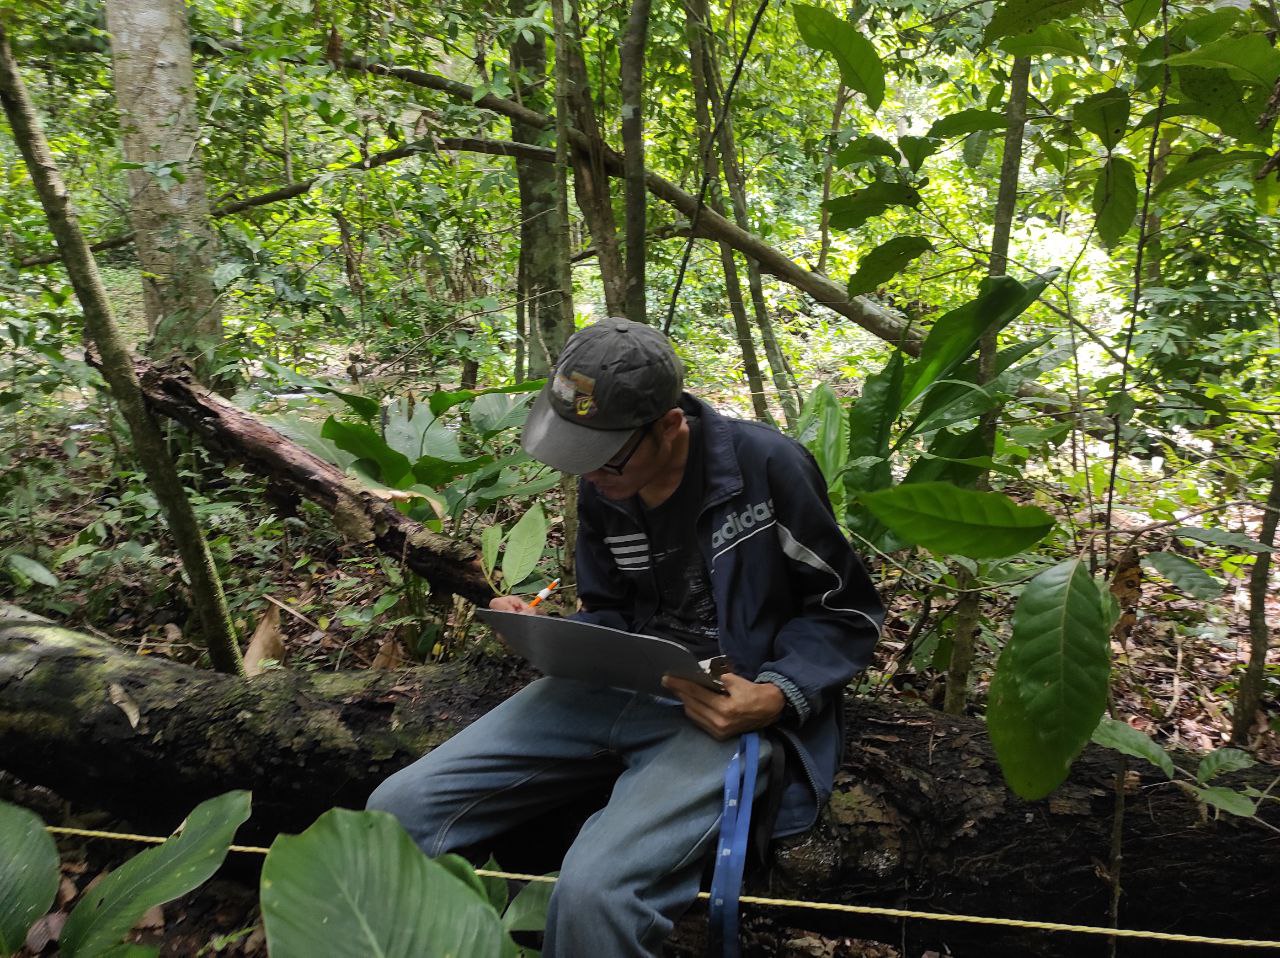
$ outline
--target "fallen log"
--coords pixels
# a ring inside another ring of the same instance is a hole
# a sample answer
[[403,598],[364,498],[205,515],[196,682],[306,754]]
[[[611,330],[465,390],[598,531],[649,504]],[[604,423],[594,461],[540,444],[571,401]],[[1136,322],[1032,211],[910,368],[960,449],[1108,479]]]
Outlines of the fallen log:
[[[4,768],[28,783],[46,785],[70,800],[121,814],[141,827],[166,828],[198,801],[231,788],[253,789],[257,830],[301,829],[332,804],[358,806],[381,779],[464,726],[521,683],[527,675],[499,657],[391,673],[298,674],[275,670],[246,681],[134,654],[64,629],[30,622],[0,622],[0,754]],[[1046,801],[1024,803],[1006,790],[980,721],[864,700],[848,702],[850,740],[826,829],[779,855],[761,894],[934,911],[1104,925],[1111,893],[1108,877],[1118,755],[1095,747],[1086,751],[1066,784]],[[1182,791],[1137,768],[1129,776],[1123,825],[1121,927],[1230,936],[1276,938],[1275,878],[1280,872],[1280,837],[1256,821],[1206,818]],[[783,912],[775,921],[835,933],[907,943],[906,955],[945,945],[961,955],[1102,955],[1106,939],[914,921],[907,926],[834,914]],[[1119,954],[1178,953],[1178,946],[1121,940]],[[1266,788],[1270,773],[1242,772],[1235,781]],[[1272,827],[1280,824],[1273,802],[1263,814]]]
[[397,510],[396,506],[248,413],[197,382],[192,374],[180,368],[162,368],[141,357],[134,357],[134,368],[150,412],[172,419],[196,434],[210,451],[226,461],[240,463],[250,471],[268,479],[277,490],[313,501],[334,516],[336,526],[345,536],[357,542],[371,543],[424,578],[437,590],[451,592],[483,607],[494,594],[481,570],[475,549],[460,541],[433,532]]

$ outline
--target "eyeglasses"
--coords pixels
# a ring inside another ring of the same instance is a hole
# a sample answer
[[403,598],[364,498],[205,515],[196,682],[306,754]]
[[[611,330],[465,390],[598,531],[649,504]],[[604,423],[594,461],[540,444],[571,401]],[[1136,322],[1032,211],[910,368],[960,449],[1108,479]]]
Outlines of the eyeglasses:
[[653,425],[652,421],[639,428],[623,449],[610,460],[601,466],[599,470],[615,475],[622,475],[627,465],[636,452]]

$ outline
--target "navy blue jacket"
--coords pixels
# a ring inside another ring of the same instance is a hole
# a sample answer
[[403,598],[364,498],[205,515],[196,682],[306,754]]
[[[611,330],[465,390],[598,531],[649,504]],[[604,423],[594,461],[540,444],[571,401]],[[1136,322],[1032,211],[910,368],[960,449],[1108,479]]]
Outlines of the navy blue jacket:
[[[787,774],[774,830],[775,838],[809,829],[831,792],[843,745],[842,689],[868,664],[883,621],[883,608],[867,573],[837,526],[820,469],[804,447],[768,426],[724,417],[686,392],[680,405],[701,418],[706,480],[696,533],[708,571],[717,611],[721,652],[730,658],[740,676],[778,681],[795,707],[774,727],[788,742]],[[625,561],[644,532],[634,503],[606,500],[584,481],[579,490],[579,535],[576,554],[578,594],[584,608],[574,618],[641,633],[656,610],[656,589],[650,581],[640,587],[638,577],[654,574]]]

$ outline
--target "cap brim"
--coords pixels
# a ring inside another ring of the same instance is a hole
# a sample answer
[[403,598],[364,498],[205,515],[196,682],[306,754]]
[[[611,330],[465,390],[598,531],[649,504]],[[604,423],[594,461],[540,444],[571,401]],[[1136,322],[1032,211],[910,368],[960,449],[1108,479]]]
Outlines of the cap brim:
[[522,434],[522,447],[530,456],[565,473],[580,475],[598,469],[616,455],[635,431],[635,427],[619,430],[598,430],[574,423],[561,417],[550,403],[545,386],[532,407]]

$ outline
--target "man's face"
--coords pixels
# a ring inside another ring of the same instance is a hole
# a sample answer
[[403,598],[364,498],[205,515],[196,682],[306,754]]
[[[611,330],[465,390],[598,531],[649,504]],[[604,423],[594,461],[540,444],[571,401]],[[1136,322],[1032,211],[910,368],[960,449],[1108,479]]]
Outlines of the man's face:
[[667,467],[672,451],[671,446],[672,432],[678,430],[684,418],[677,412],[675,418],[669,414],[656,422],[637,430],[605,467],[584,474],[584,478],[605,498],[620,501],[633,497],[661,475]]

